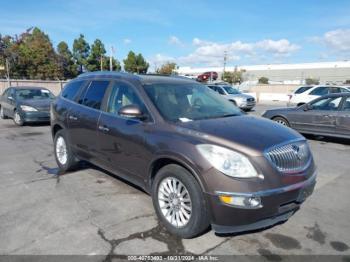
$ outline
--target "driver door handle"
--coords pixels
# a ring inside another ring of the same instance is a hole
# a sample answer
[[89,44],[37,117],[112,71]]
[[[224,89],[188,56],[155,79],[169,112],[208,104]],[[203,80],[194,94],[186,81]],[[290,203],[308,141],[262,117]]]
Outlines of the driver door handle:
[[79,119],[75,116],[71,115],[69,117],[70,120],[74,120],[75,121]]
[[105,132],[109,132],[109,128],[108,127],[99,125],[98,128],[100,131]]

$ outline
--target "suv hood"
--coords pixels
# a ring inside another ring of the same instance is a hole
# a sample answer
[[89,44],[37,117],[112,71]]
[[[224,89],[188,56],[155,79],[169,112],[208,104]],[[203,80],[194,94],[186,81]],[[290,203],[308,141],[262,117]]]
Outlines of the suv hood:
[[204,143],[215,143],[240,151],[249,155],[257,156],[261,156],[264,151],[265,150],[275,145],[298,139],[305,139],[298,133],[291,129],[269,120],[258,117],[250,116],[233,116],[233,117],[214,119],[203,120],[181,123],[178,125],[185,128],[196,131],[190,133],[208,141],[201,141]]

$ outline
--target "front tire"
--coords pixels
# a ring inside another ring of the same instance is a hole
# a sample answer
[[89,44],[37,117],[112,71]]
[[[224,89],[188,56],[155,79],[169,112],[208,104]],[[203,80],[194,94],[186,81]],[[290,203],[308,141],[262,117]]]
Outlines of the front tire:
[[179,165],[171,164],[160,169],[156,175],[155,179],[152,186],[152,197],[154,208],[159,219],[169,232],[182,238],[192,238],[204,232],[209,226],[209,216],[202,189],[197,181],[189,171]]
[[274,117],[272,120],[280,124],[285,126],[290,127],[290,125],[287,119],[286,119],[282,117]]
[[69,145],[68,146],[66,135],[64,130],[63,129],[58,131],[55,135],[54,140],[54,152],[56,161],[60,171],[60,173],[64,173],[68,171],[70,171],[76,168],[78,163]]
[[24,122],[22,118],[18,112],[19,111],[14,111],[14,115],[13,119],[14,123],[18,126],[23,126],[24,124]]

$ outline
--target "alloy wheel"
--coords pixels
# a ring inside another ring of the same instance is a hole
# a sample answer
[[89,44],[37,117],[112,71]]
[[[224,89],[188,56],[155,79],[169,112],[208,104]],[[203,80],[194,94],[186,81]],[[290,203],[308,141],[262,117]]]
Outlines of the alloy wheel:
[[284,120],[278,119],[274,121],[282,125],[287,126],[287,124]]
[[17,111],[16,111],[14,115],[14,122],[18,125],[22,125],[22,121],[21,117]]
[[56,154],[57,158],[60,163],[60,164],[65,165],[67,163],[68,157],[67,148],[66,143],[63,137],[61,136],[57,138],[56,143]]
[[163,179],[159,185],[158,194],[158,198],[159,206],[163,215],[170,224],[177,228],[184,227],[189,221],[191,217],[192,213],[192,204],[190,195],[187,189],[182,182],[173,177],[168,177]]

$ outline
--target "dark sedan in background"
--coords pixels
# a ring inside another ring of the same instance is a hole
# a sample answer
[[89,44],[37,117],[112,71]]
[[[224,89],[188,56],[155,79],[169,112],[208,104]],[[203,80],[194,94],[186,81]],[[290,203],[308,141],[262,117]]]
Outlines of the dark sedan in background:
[[327,95],[312,101],[299,107],[274,109],[265,111],[262,116],[273,120],[281,124],[295,129],[301,133],[344,138],[350,138],[350,93],[339,93],[335,94]]
[[13,119],[15,124],[21,126],[29,122],[50,122],[50,106],[51,102],[54,98],[54,95],[47,89],[39,87],[8,87],[0,97],[0,116],[2,119],[11,118]]

